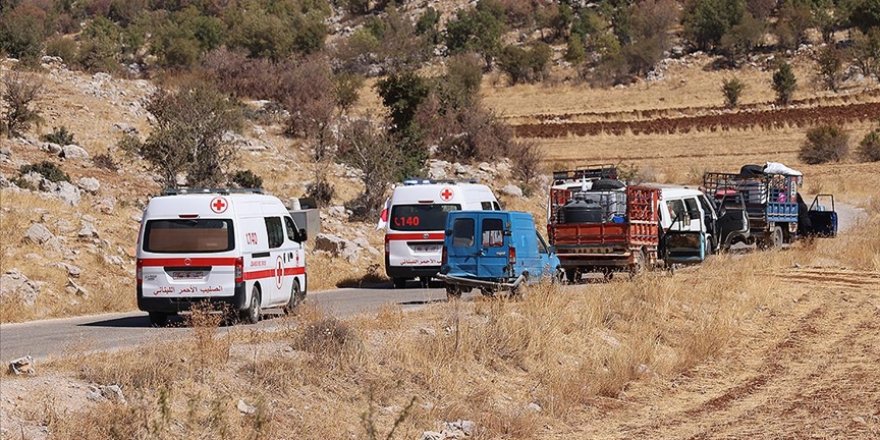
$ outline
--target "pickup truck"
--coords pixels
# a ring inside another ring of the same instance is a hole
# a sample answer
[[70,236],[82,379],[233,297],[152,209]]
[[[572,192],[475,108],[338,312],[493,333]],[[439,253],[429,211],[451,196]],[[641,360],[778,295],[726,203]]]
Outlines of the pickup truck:
[[598,272],[609,276],[612,272],[625,270],[636,272],[657,263],[659,240],[659,217],[660,189],[644,186],[625,186],[616,179],[617,173],[615,167],[600,166],[581,170],[555,172],[548,207],[548,235],[551,243],[555,248],[567,278],[571,283],[584,273]]

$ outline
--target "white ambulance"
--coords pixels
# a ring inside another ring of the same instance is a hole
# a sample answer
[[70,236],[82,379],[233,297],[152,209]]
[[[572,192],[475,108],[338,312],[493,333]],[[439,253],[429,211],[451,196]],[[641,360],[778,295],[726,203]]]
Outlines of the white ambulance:
[[392,279],[396,288],[404,288],[409,279],[420,278],[422,286],[426,286],[432,277],[438,273],[441,263],[446,217],[449,212],[459,210],[502,210],[496,197],[488,186],[471,182],[436,181],[430,180],[408,180],[395,187],[391,197],[387,200],[378,227],[386,230],[385,241],[385,263],[387,276]]
[[257,323],[264,308],[282,307],[288,312],[304,299],[307,286],[304,247],[306,232],[294,222],[289,212],[278,198],[250,191],[217,190],[181,190],[151,199],[143,215],[137,246],[137,302],[140,310],[148,312],[153,325],[164,325],[169,315],[188,310],[195,304],[206,302],[216,308],[236,313],[246,322]]

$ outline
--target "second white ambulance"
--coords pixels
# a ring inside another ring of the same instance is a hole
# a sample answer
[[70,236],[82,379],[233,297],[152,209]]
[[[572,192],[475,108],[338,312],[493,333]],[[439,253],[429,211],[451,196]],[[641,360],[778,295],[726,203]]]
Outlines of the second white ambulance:
[[188,310],[195,304],[205,302],[238,314],[245,321],[252,323],[259,321],[263,308],[279,307],[290,310],[304,299],[307,287],[304,247],[307,232],[295,224],[289,212],[278,198],[251,192],[233,193],[228,190],[201,190],[197,192],[179,192],[151,199],[142,218],[137,250],[137,302],[140,310],[148,312],[153,325],[164,325],[169,315]]
[[378,227],[386,229],[385,242],[385,259],[386,273],[393,281],[395,288],[404,288],[408,280],[418,278],[424,287],[440,270],[446,217],[449,212],[459,210],[502,210],[496,197],[488,186],[471,182],[434,181],[430,180],[408,180],[397,186],[386,203]]

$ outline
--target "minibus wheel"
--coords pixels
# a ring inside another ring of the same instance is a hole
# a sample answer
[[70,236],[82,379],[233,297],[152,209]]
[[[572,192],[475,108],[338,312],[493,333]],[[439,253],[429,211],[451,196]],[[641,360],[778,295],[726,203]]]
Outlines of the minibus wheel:
[[407,279],[405,278],[393,278],[393,284],[395,289],[402,289],[406,288]]
[[251,300],[249,307],[241,312],[241,320],[247,323],[254,324],[259,322],[261,314],[261,300],[259,288],[255,285],[252,289]]

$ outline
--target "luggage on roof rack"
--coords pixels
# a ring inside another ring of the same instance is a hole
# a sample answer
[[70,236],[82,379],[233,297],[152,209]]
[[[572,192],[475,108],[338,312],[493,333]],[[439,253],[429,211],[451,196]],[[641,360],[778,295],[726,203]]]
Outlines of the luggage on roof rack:
[[618,179],[618,171],[616,166],[608,164],[602,164],[600,165],[591,165],[584,168],[573,170],[553,171],[553,181],[567,180],[592,179]]

